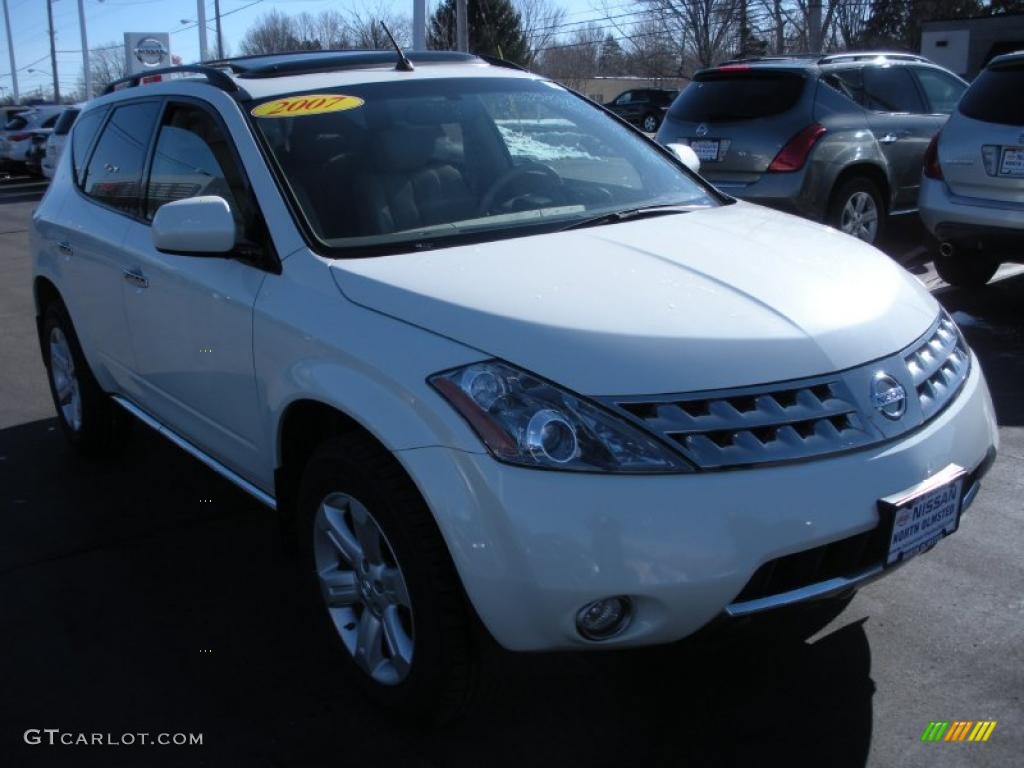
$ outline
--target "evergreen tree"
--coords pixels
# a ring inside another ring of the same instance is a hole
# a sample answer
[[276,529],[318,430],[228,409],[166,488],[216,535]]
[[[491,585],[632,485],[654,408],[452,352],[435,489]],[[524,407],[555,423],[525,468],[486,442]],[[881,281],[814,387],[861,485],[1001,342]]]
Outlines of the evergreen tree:
[[[520,14],[514,8],[510,0],[468,0],[469,47],[471,52],[494,56],[522,65],[527,63],[530,55],[530,49],[522,27]],[[453,51],[457,46],[456,23],[456,0],[443,0],[431,18],[428,30],[428,48]]]

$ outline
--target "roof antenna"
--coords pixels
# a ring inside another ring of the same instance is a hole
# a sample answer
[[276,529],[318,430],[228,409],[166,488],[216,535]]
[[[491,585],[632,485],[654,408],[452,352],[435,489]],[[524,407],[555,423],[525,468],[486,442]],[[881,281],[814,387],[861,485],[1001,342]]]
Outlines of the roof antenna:
[[396,41],[394,37],[382,19],[380,23],[396,52],[398,56],[398,62],[395,68],[398,71],[410,72],[414,71],[414,67],[401,48]]

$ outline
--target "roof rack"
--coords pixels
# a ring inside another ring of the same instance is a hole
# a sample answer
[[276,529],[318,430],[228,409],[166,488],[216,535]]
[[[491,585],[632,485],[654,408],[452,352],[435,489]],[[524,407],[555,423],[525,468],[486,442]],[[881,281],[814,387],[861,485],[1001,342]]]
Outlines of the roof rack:
[[[383,66],[392,66],[398,62],[398,55],[392,50],[327,50],[323,51],[299,51],[221,60],[212,63],[236,72],[240,77],[254,79]],[[407,58],[414,63],[436,63],[481,62],[482,58],[473,54],[448,51],[413,51],[407,53]]]
[[226,73],[221,69],[205,65],[176,65],[137,73],[114,81],[107,85],[103,92],[104,95],[114,92],[120,86],[130,87],[139,85],[143,78],[161,75],[179,73],[191,73],[204,75],[210,85],[230,93],[239,93],[241,90],[237,83]]
[[832,63],[840,61],[855,61],[882,58],[909,61],[930,63],[926,57],[916,54],[901,52],[895,52],[880,51],[876,52],[857,52],[833,54],[822,56],[817,63],[821,64]]
[[813,60],[819,58],[820,54],[793,53],[793,54],[766,56],[755,56],[739,57],[721,62],[718,66],[730,65],[746,63],[800,60]]

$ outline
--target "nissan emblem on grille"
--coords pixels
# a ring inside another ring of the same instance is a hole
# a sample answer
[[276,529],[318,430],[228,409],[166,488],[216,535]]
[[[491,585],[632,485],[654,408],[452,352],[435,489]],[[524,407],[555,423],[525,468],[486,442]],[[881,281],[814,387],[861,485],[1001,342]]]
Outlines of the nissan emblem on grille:
[[707,125],[702,123],[697,127],[696,132],[697,136],[703,137],[708,133],[708,129]]
[[879,371],[872,382],[871,401],[873,406],[884,416],[892,420],[898,420],[903,416],[906,410],[906,392],[902,385],[886,373]]

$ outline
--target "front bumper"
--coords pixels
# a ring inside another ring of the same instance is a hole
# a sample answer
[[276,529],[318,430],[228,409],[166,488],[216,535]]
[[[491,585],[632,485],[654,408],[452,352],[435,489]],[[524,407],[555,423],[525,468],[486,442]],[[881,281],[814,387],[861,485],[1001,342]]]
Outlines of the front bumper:
[[483,623],[502,646],[519,651],[581,648],[596,645],[576,634],[575,615],[589,601],[613,595],[628,595],[636,608],[633,621],[623,633],[598,645],[622,647],[672,642],[691,634],[724,612],[738,612],[734,601],[763,563],[869,531],[878,526],[877,500],[914,485],[952,463],[976,470],[997,445],[994,410],[977,360],[957,399],[922,428],[895,442],[821,460],[752,469],[667,476],[613,476],[540,471],[499,464],[488,455],[435,447],[398,451],[397,455],[432,508],[467,593]]

